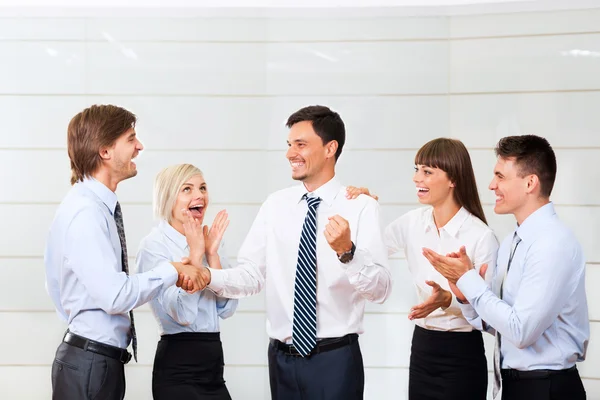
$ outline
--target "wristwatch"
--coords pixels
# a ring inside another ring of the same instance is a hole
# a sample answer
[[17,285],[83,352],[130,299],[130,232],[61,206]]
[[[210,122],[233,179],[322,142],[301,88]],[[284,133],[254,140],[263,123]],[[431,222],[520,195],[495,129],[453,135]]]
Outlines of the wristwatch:
[[339,261],[345,264],[349,262],[353,259],[356,248],[354,243],[352,241],[352,246],[350,250],[338,256]]

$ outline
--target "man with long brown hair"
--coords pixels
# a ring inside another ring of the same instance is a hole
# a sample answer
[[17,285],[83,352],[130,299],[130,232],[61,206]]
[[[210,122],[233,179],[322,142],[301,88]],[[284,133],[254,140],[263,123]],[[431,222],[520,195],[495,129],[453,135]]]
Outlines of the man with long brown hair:
[[189,291],[194,292],[206,286],[198,267],[177,263],[163,265],[144,273],[129,276],[122,210],[115,193],[118,183],[136,175],[137,169],[133,160],[143,148],[135,132],[136,115],[122,108],[111,105],[94,105],[75,115],[68,126],[68,152],[71,164],[73,186],[59,206],[49,232],[45,253],[46,285],[60,318],[68,323],[68,330],[57,350],[52,369],[53,400],[88,399],[119,400],[124,398],[125,390],[124,365],[132,358],[126,347],[132,342],[134,355],[137,361],[135,328],[132,310],[157,296],[162,288],[183,282],[177,278],[188,279],[192,286]]

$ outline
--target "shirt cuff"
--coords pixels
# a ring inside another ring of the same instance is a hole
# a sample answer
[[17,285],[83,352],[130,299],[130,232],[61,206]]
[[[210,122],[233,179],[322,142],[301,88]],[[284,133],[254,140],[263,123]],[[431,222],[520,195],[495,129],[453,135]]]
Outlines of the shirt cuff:
[[468,321],[474,320],[474,319],[478,318],[478,314],[477,313],[471,305],[467,303],[459,303],[459,308],[460,308],[463,315]]
[[158,278],[162,280],[164,288],[172,286],[177,282],[178,278],[178,274],[176,269],[171,263],[165,262],[151,270]]
[[211,274],[211,282],[206,286],[216,294],[219,295],[222,291],[225,285],[225,271],[221,269],[215,269],[208,267]]
[[487,285],[475,269],[471,269],[460,278],[456,283],[457,286],[471,304],[480,296],[486,291]]
[[357,248],[354,255],[352,260],[347,263],[343,263],[340,261],[338,261],[339,265],[345,270],[347,275],[351,276],[359,273],[365,265],[373,265],[372,259],[370,255],[367,251]]
[[439,307],[443,310],[446,310],[454,308],[455,309],[459,308],[460,303],[454,294],[455,293],[450,292],[451,294],[451,304],[447,307]]

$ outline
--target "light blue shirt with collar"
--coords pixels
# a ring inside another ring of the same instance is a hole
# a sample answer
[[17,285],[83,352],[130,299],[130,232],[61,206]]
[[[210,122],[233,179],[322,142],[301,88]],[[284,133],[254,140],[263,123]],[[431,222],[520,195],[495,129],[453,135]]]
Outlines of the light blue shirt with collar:
[[481,320],[490,327],[487,331],[501,333],[501,368],[510,368],[524,371],[542,369],[566,369],[585,359],[590,333],[587,303],[585,289],[585,259],[580,244],[570,229],[558,219],[553,204],[549,203],[532,213],[515,231],[521,241],[517,247],[503,286],[503,299],[498,298],[512,248],[513,234],[509,235],[503,242],[499,250],[497,263],[492,280],[492,289],[488,287],[475,271],[471,270],[458,280],[457,285],[472,306],[474,311],[463,310],[468,320],[476,326],[481,326]]
[[89,339],[125,349],[131,341],[129,311],[157,296],[161,288],[174,285],[178,277],[176,269],[171,265],[162,265],[146,273],[129,276],[122,270],[121,245],[113,213],[117,203],[117,195],[98,180],[87,178],[73,186],[58,208],[48,234],[44,258],[46,274],[46,287],[61,319],[67,322],[71,332]]
[[[160,327],[160,334],[174,334],[184,332],[219,332],[219,317],[223,319],[232,316],[237,308],[238,300],[227,299],[217,296],[209,289],[190,294],[176,286],[161,289],[159,296],[151,301],[150,306]],[[186,238],[163,219],[141,242],[136,260],[138,272],[143,272],[175,262],[179,262],[183,257],[189,257],[189,248]],[[222,241],[218,252],[222,268],[231,268],[226,255]],[[205,258],[203,262],[207,266]]]

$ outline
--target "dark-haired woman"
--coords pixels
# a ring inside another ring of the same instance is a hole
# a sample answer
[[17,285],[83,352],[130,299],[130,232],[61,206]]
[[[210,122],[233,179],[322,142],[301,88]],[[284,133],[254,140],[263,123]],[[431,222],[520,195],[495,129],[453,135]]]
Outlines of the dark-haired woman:
[[[458,400],[482,400],[486,398],[488,375],[482,333],[467,322],[445,278],[434,269],[421,252],[424,247],[430,248],[441,254],[450,253],[464,245],[477,270],[484,264],[494,266],[498,247],[497,238],[487,224],[479,197],[470,156],[463,143],[453,139],[439,138],[426,143],[417,153],[415,159],[415,173],[413,179],[419,202],[427,206],[410,211],[393,221],[385,230],[385,240],[390,255],[403,250],[416,288],[419,304],[411,308],[408,318],[416,323],[412,341],[409,374],[409,400]],[[367,189],[349,187],[348,196],[354,197],[361,193],[369,194]]]

